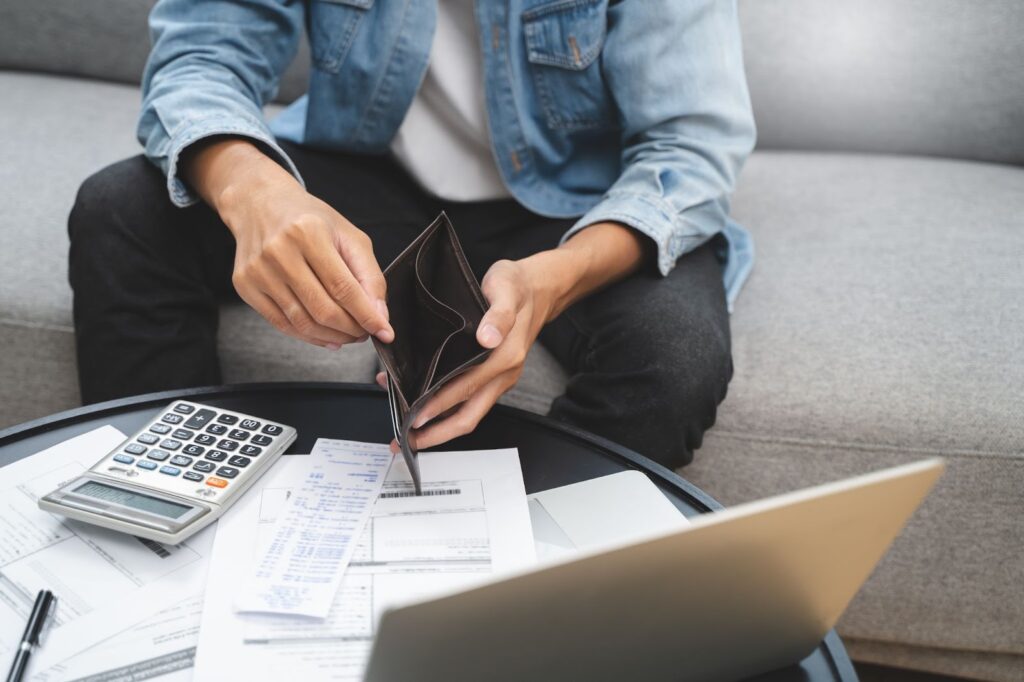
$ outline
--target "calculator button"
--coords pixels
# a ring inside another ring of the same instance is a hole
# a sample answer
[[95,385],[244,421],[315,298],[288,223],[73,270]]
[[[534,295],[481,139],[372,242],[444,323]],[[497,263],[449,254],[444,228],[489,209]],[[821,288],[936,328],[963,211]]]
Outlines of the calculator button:
[[256,457],[262,453],[262,449],[251,445],[245,445],[240,448],[239,453],[246,456],[251,457]]
[[193,471],[188,471],[183,474],[183,478],[186,480],[198,482],[203,480],[204,477],[200,474]]
[[237,468],[222,466],[215,472],[220,476],[226,479],[231,479],[236,477],[239,472]]
[[118,454],[113,457],[114,461],[125,464],[131,464],[135,462],[134,458],[124,454]]
[[161,461],[165,460],[169,457],[169,453],[163,450],[157,449],[152,449],[147,456],[151,460]]
[[183,445],[180,441],[172,439],[165,439],[160,443],[161,448],[168,450],[175,450],[179,449]]
[[212,420],[216,413],[210,409],[203,408],[197,411],[186,421],[184,425],[186,428],[199,430],[205,427]]
[[157,468],[157,464],[151,461],[147,460],[139,460],[136,464],[136,466],[143,469],[152,470]]
[[255,430],[260,428],[262,422],[252,419],[246,419],[241,421],[239,425],[242,429],[251,430]]
[[191,458],[180,455],[177,455],[171,458],[170,463],[177,466],[190,466],[193,461]]
[[276,436],[281,434],[283,430],[281,426],[274,424],[268,424],[262,428],[262,433],[272,436]]
[[218,422],[224,424],[229,425],[233,425],[238,422],[238,417],[233,415],[227,414],[221,414],[217,419]]
[[187,404],[181,404],[177,405],[173,408],[175,412],[186,415],[190,414],[195,410],[194,406]]
[[262,446],[266,446],[271,444],[273,440],[271,437],[264,435],[254,435],[250,441],[253,445]]
[[251,461],[249,458],[236,455],[232,457],[228,460],[228,464],[234,467],[243,468],[247,467]]
[[211,445],[216,442],[216,438],[209,434],[199,434],[195,437],[194,442],[200,445]]
[[181,470],[177,467],[164,465],[158,470],[163,474],[172,476],[176,476],[180,474]]
[[162,421],[171,424],[179,424],[184,418],[179,414],[173,413],[169,413],[162,416]]
[[223,488],[228,485],[228,481],[219,478],[211,477],[206,480],[207,485],[219,488]]
[[227,458],[227,453],[219,450],[210,450],[205,454],[205,459],[216,462],[220,462]]
[[132,443],[127,445],[124,449],[128,454],[135,455],[140,455],[146,452],[147,448],[143,445],[136,443]]
[[221,424],[212,424],[207,427],[206,431],[210,434],[217,435],[222,435],[227,432],[227,427]]
[[228,451],[232,451],[236,450],[239,444],[235,441],[226,439],[222,439],[218,444],[217,447]]
[[173,438],[183,440],[188,440],[192,438],[195,434],[194,432],[186,429],[179,428],[174,430],[172,434],[171,434]]
[[234,429],[229,433],[228,437],[235,440],[239,441],[243,441],[247,440],[250,434],[249,432],[241,429]]
[[149,428],[150,431],[157,434],[163,435],[168,433],[172,428],[166,424],[160,423],[153,423]]
[[147,445],[151,445],[156,443],[160,440],[155,434],[149,433],[142,433],[137,436],[138,441]]
[[193,444],[188,444],[183,448],[182,453],[186,455],[193,456],[200,456],[204,454],[206,448]]
[[215,466],[212,462],[204,461],[197,461],[193,467],[194,470],[201,472],[206,473],[210,472],[214,470]]

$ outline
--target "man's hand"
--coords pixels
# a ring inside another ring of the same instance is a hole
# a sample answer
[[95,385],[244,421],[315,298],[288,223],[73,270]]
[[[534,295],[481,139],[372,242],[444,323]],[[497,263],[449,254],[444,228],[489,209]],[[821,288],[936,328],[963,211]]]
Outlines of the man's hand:
[[[498,261],[486,272],[481,288],[490,305],[476,332],[478,343],[494,350],[485,361],[454,380],[442,389],[423,408],[413,424],[416,449],[427,449],[473,431],[502,394],[514,386],[520,377],[527,354],[545,324],[556,317],[576,300],[636,270],[643,259],[642,236],[624,226],[611,223],[599,223],[579,232],[560,248],[539,253],[519,261]],[[430,421],[454,408],[459,408],[443,419]],[[377,382],[385,386],[385,376],[380,372]],[[397,452],[397,443],[392,442],[392,450]]]
[[370,333],[387,344],[395,338],[387,317],[385,280],[374,255],[370,238],[328,205],[305,191],[291,175],[249,142],[240,140],[218,140],[196,150],[186,161],[185,171],[191,184],[217,212],[236,238],[236,253],[232,282],[240,297],[282,332],[316,345],[336,349],[344,344],[364,340]]

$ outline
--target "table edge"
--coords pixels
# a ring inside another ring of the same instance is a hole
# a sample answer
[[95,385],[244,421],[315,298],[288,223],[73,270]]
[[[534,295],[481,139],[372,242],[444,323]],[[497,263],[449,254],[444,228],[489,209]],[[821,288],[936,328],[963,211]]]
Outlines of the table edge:
[[[174,400],[238,394],[257,391],[298,390],[344,391],[378,394],[384,394],[383,389],[372,383],[340,382],[256,382],[197,387],[156,392],[116,399],[70,409],[0,430],[0,448],[24,438],[42,434],[70,423],[91,419],[152,403],[154,407]],[[683,493],[702,512],[722,510],[724,506],[699,488],[668,468],[624,446],[586,431],[539,414],[499,403],[492,411],[528,421],[584,442],[624,460]]]
[[[347,391],[364,393],[383,394],[383,390],[375,384],[350,382],[259,382],[197,387],[149,393],[92,404],[66,410],[0,430],[0,448],[27,437],[42,434],[65,425],[152,403],[155,407],[174,400],[237,394],[256,391],[295,390]],[[678,489],[702,512],[721,510],[723,506],[708,494],[668,468],[622,445],[575,427],[532,412],[506,405],[495,405],[493,410],[499,413],[525,420],[579,440],[622,459],[651,476],[659,478],[662,484]],[[829,662],[840,680],[858,680],[855,669],[836,631],[832,628],[819,645],[827,651]]]

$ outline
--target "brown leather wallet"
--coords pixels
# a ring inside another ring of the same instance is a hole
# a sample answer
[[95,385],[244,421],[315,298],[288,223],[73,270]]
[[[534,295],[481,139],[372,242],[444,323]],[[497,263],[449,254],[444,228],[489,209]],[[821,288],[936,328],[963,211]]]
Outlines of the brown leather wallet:
[[412,425],[424,404],[448,382],[486,359],[490,351],[476,341],[476,331],[488,307],[479,285],[466,259],[455,231],[446,214],[442,213],[384,271],[387,287],[386,301],[395,335],[393,343],[385,344],[373,337],[373,344],[386,373],[392,422],[395,435],[411,474],[417,495],[422,493],[421,480]]

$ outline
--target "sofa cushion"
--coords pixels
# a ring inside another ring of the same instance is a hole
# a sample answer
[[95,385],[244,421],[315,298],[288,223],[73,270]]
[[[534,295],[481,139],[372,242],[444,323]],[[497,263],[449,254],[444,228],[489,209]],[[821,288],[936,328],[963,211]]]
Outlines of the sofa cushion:
[[767,437],[889,446],[935,453],[964,452],[1019,456],[1024,434],[1024,169],[997,165],[915,158],[760,152],[748,162],[733,203],[733,215],[753,231],[757,250],[753,275],[738,302],[733,319],[736,377],[718,429]]
[[[148,14],[156,0],[4,0],[0,5],[0,69],[16,69],[65,75],[75,75],[123,83],[138,84],[150,49]],[[278,95],[278,101],[289,102],[301,95],[308,87],[309,61],[308,44],[303,36],[296,58],[281,79]]]
[[[948,471],[843,618],[840,631],[870,660],[898,663],[913,660],[907,648],[942,649],[950,661],[960,652],[1001,652],[1007,664],[986,679],[1012,679],[1024,663],[1024,631],[1008,624],[1024,622],[1024,603],[1019,596],[1024,577],[1024,361],[1024,168],[913,158],[762,152],[754,155],[744,173],[734,203],[734,215],[753,230],[758,250],[755,269],[732,317],[736,373],[717,423],[684,476],[728,505],[934,455],[947,458]],[[936,670],[962,674],[971,667],[949,664]]]
[[1024,14],[1019,0],[860,0],[856,2],[830,2],[819,0],[741,0],[740,7],[746,67],[762,149],[805,149],[935,155],[1024,165],[1024,39]]

